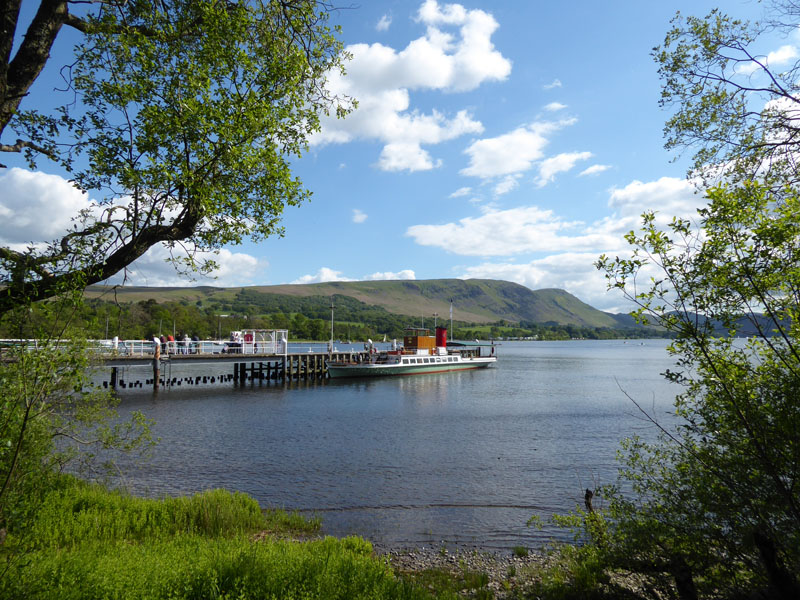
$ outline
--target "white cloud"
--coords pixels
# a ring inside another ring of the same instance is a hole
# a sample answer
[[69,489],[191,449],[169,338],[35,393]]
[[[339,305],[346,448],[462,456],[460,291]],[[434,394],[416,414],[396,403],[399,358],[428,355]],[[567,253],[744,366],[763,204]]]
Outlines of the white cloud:
[[380,19],[376,25],[376,31],[387,31],[392,23],[392,17],[389,15],[383,15]]
[[519,175],[508,175],[499,181],[495,186],[493,191],[495,196],[500,196],[510,192],[518,187]]
[[[336,281],[359,281],[357,279],[345,277],[342,272],[325,267],[321,267],[315,275],[305,275],[291,282],[293,284],[301,284],[318,283]],[[363,277],[360,281],[383,280],[411,280],[416,279],[415,271],[408,269],[395,272],[377,272]]]
[[553,112],[565,109],[567,108],[567,105],[557,102],[552,102],[544,106],[545,111]]
[[[777,50],[768,53],[766,57],[760,58],[760,62],[770,69],[779,68],[798,58],[800,55],[796,46],[787,44],[782,46]],[[735,72],[746,75],[751,75],[761,68],[756,62],[751,61],[738,64],[735,69]]]
[[638,218],[641,213],[646,210],[656,210],[667,222],[673,216],[686,217],[693,216],[698,208],[708,204],[702,195],[696,193],[696,189],[692,182],[682,179],[671,177],[663,177],[655,181],[645,182],[635,180],[622,188],[611,188],[608,205],[618,216]]
[[471,187],[462,187],[450,194],[449,198],[455,198],[467,196],[471,193],[472,189]]
[[82,210],[91,208],[92,204],[88,196],[61,177],[14,167],[0,176],[0,187],[3,191],[0,201],[0,244],[19,250],[23,250],[32,243],[37,244],[52,241],[66,234],[72,224],[72,220]]
[[[218,263],[218,268],[207,276],[199,274],[181,274],[176,271],[174,266],[166,261],[170,256],[170,250],[164,246],[158,245],[152,247],[141,257],[128,267],[127,272],[120,272],[106,281],[110,284],[123,284],[133,286],[168,287],[185,287],[201,285],[211,285],[225,287],[232,286],[251,285],[263,282],[267,262],[245,253],[233,252],[224,248],[217,253],[205,252],[198,252],[195,258],[199,261],[210,259]],[[180,247],[174,247],[173,254],[177,256],[187,256]]]
[[[82,210],[99,211],[98,207],[84,194],[62,177],[18,168],[13,168],[0,176],[0,188],[4,192],[0,200],[0,243],[20,251],[32,244],[37,245],[60,238],[69,231],[73,218]],[[219,253],[197,252],[196,259],[201,262],[207,259],[213,259],[219,267],[207,277],[197,273],[184,274],[178,273],[173,265],[165,261],[170,255],[170,249],[160,244],[152,247],[124,271],[107,280],[115,285],[124,281],[129,285],[156,286],[192,286],[201,283],[225,286],[244,285],[263,280],[263,273],[267,263],[245,253],[235,253],[223,248]],[[172,250],[175,256],[186,256],[185,252],[179,245]]]
[[489,209],[481,216],[464,218],[455,223],[439,225],[413,225],[405,233],[421,245],[438,247],[456,254],[470,256],[508,256],[524,253],[560,251],[567,248],[583,250],[594,248],[603,248],[614,243],[614,238],[610,238],[601,232],[582,232],[582,223],[565,221],[554,215],[552,211],[532,206],[501,210]]
[[523,264],[507,263],[487,263],[465,268],[459,278],[483,278],[500,279],[515,282],[535,290],[551,288],[564,289],[595,308],[612,312],[628,312],[632,308],[619,293],[608,293],[604,275],[593,266],[598,257],[595,253],[566,252],[552,255]]
[[692,183],[682,179],[664,177],[652,182],[632,181],[626,186],[609,190],[608,215],[592,223],[567,221],[551,211],[532,206],[503,210],[485,209],[482,216],[463,218],[457,222],[435,225],[414,225],[405,233],[421,245],[437,247],[448,252],[466,256],[509,257],[529,255],[527,261],[493,260],[461,270],[460,277],[497,278],[518,282],[533,289],[552,287],[565,289],[595,307],[616,312],[628,310],[625,299],[618,293],[607,293],[605,278],[592,266],[600,254],[626,256],[630,251],[623,235],[641,225],[641,213],[647,210],[657,210],[657,224],[664,226],[674,217],[694,218],[697,209],[707,202],[696,193]]
[[361,224],[367,220],[368,216],[367,214],[358,209],[353,209],[353,215],[352,219],[353,223]]
[[434,161],[428,152],[422,149],[418,144],[397,142],[385,145],[382,151],[377,164],[379,168],[385,171],[400,171],[404,170],[413,171],[429,170],[441,165],[441,160]]
[[414,270],[406,269],[398,272],[377,272],[365,277],[364,280],[415,280],[416,276]]
[[342,276],[342,272],[325,267],[321,267],[315,275],[305,275],[291,282],[293,284],[302,284],[317,283],[335,281],[352,281],[352,279]]
[[554,79],[551,83],[543,85],[543,89],[548,90],[552,89],[561,88],[562,86],[562,82],[558,79]]
[[557,174],[571,170],[579,160],[587,160],[592,156],[592,152],[574,152],[570,153],[562,153],[544,160],[539,167],[539,175],[536,181],[537,187],[543,187],[548,183],[553,181]]
[[533,166],[534,162],[543,158],[545,146],[549,143],[547,136],[561,128],[575,123],[574,118],[556,122],[535,122],[529,125],[520,127],[510,132],[496,137],[476,140],[464,151],[470,158],[469,166],[461,170],[461,174],[485,178],[489,178],[527,171]]
[[767,57],[767,64],[773,67],[784,65],[797,58],[798,58],[798,51],[796,47],[792,45],[783,45],[777,50],[769,53]]
[[457,4],[443,4],[430,0],[421,5],[415,19],[427,28],[425,35],[412,41],[400,51],[379,43],[350,45],[347,49],[354,58],[347,64],[347,74],[330,73],[327,86],[333,93],[354,97],[359,101],[358,108],[345,119],[323,118],[322,131],[312,136],[311,144],[345,143],[356,139],[377,140],[385,145],[377,167],[388,170],[427,170],[441,165],[421,146],[437,144],[467,134],[481,133],[484,126],[463,109],[451,117],[435,110],[425,115],[412,108],[410,93],[417,90],[456,92],[472,90],[487,81],[506,79],[510,73],[511,63],[494,48],[490,38],[499,25],[490,14],[480,10],[468,10]]
[[587,176],[596,175],[605,171],[611,168],[610,165],[595,164],[582,171],[578,176]]

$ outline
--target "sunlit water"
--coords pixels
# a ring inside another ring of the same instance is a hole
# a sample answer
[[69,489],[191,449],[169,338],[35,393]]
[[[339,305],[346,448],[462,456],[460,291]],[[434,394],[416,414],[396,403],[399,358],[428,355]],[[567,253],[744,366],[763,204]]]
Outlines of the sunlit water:
[[[335,535],[360,534],[382,547],[455,546],[502,550],[517,545],[538,547],[559,533],[549,525],[541,531],[525,526],[529,516],[566,512],[582,502],[584,489],[615,480],[615,454],[622,438],[635,434],[651,437],[656,435],[626,394],[667,421],[677,389],[659,375],[671,365],[663,340],[614,341],[530,342],[504,343],[497,366],[482,370],[396,378],[284,383],[226,384],[174,387],[155,394],[145,389],[121,390],[122,411],[141,410],[156,421],[155,434],[162,439],[148,465],[126,467],[126,483],[135,493],[148,495],[179,494],[220,487],[248,492],[263,505],[319,513],[325,533]],[[131,370],[126,377],[143,379],[148,373]],[[229,365],[216,372],[228,373]]]

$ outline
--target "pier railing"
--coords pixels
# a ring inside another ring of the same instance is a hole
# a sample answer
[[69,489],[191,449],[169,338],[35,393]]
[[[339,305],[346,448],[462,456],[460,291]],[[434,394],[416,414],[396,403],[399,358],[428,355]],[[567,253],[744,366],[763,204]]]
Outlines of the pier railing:
[[[182,355],[210,355],[227,354],[250,355],[286,355],[288,351],[288,330],[272,330],[267,334],[247,340],[236,341],[226,340],[178,340],[159,343],[161,356]],[[156,345],[154,340],[133,340],[104,339],[100,340],[88,340],[87,350],[104,358],[142,358],[154,356]],[[0,354],[4,354],[13,348],[33,351],[43,347],[43,342],[33,339],[0,339]],[[48,348],[65,348],[71,343],[67,340],[51,340],[46,343]]]

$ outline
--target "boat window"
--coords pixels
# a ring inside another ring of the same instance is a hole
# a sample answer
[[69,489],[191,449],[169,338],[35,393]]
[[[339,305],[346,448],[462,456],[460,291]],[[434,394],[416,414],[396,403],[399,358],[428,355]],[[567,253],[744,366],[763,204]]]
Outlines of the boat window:
[[430,359],[428,358],[426,358],[422,360],[426,363],[429,363],[430,361]]
[[408,364],[408,359],[402,359],[402,364]]

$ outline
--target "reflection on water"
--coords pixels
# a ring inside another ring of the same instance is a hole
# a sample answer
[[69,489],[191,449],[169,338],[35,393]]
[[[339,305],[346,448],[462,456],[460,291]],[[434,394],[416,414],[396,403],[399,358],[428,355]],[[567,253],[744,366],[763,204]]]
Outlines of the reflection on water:
[[459,545],[501,549],[520,544],[535,546],[553,537],[554,530],[532,531],[524,525],[530,515],[568,511],[582,501],[584,488],[613,481],[618,440],[633,433],[652,435],[623,390],[666,419],[676,391],[659,376],[670,364],[663,341],[629,342],[506,343],[501,347],[499,364],[490,369],[398,378],[296,382],[287,385],[265,382],[234,388],[232,384],[174,388],[154,394],[141,389],[121,391],[123,410],[142,410],[157,422],[156,433],[162,441],[149,465],[128,468],[127,484],[136,492],[150,495],[187,493],[218,486],[253,494],[260,504],[320,513],[326,532],[335,535],[362,534],[382,546]]

